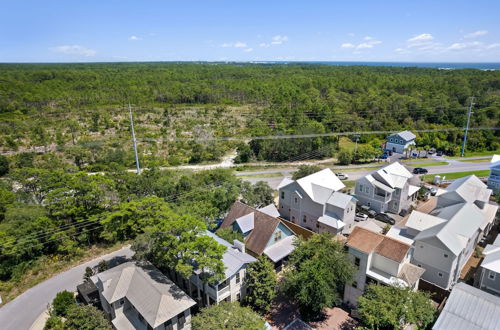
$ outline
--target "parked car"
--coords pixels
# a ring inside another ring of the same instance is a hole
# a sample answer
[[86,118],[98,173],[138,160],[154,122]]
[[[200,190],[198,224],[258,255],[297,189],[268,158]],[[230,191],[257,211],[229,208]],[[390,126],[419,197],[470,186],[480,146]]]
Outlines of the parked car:
[[431,155],[437,152],[436,151],[434,148],[432,148],[428,150],[427,154]]
[[349,177],[348,174],[342,173],[336,173],[336,176],[341,180],[348,180]]
[[395,224],[395,220],[393,218],[388,215],[384,213],[378,213],[375,215],[375,219],[393,225]]
[[443,156],[443,151],[437,151],[436,156],[440,156],[439,157]]
[[364,221],[368,219],[368,215],[364,213],[360,212],[357,212],[355,215],[355,216],[354,220],[357,221]]
[[387,159],[388,157],[389,156],[385,153],[381,155],[380,154],[379,159]]
[[373,218],[376,214],[376,212],[375,211],[370,209],[368,206],[362,205],[357,205],[356,208],[356,212],[359,213],[363,213],[367,215],[368,217]]
[[413,173],[416,174],[427,174],[428,172],[428,170],[424,168],[417,167],[413,169]]
[[431,187],[430,186],[429,191],[432,196],[435,196],[437,192],[437,188],[435,187]]

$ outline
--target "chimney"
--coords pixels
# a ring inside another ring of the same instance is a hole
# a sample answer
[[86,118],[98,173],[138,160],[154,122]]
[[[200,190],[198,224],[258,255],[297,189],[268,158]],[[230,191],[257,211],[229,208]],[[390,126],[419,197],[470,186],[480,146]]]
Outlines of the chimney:
[[235,239],[233,242],[234,247],[238,250],[243,253],[245,253],[245,244],[241,242],[240,241]]

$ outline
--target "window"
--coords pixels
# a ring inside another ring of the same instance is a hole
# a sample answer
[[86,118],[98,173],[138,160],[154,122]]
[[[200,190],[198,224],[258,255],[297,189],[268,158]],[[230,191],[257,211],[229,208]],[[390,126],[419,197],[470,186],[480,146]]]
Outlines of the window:
[[448,254],[444,254],[444,258],[448,258]]
[[354,261],[355,265],[355,266],[359,267],[360,263],[360,258],[356,257],[355,258],[355,263]]
[[361,183],[359,186],[359,189],[362,193],[363,191],[363,186]]
[[489,273],[488,278],[492,280],[495,280],[496,274],[496,273],[490,270]]
[[172,322],[173,321],[169,320],[168,321],[164,323],[165,329],[168,330],[173,330],[173,327]]
[[241,279],[240,278],[240,274],[239,271],[236,275],[236,283],[239,284]]
[[237,293],[236,296],[236,301],[240,301],[241,299],[240,293]]
[[307,218],[306,215],[303,215],[303,222],[306,223],[307,222]]
[[391,141],[389,142],[393,142],[393,139],[392,138],[388,139]]
[[443,277],[443,274],[440,272],[438,272],[438,276],[441,277]]
[[285,197],[285,193],[283,192],[281,192],[281,198],[284,199]]
[[422,267],[422,265],[421,264],[417,264],[418,267]]
[[346,213],[349,213],[349,208],[347,208]]
[[278,231],[274,234],[274,239],[276,243],[278,241],[281,240],[282,236],[282,233],[280,230]]
[[357,282],[358,281],[354,281],[352,284],[352,287],[357,288],[358,287]]
[[283,209],[283,205],[281,205],[282,210]]
[[298,200],[296,196],[294,199],[295,204],[299,203],[298,202]]
[[371,203],[369,201],[367,204],[368,207],[371,207]]
[[182,329],[184,327],[185,321],[185,316],[183,312],[177,315],[177,317],[178,329]]
[[319,223],[316,223],[316,228],[320,228],[320,227]]

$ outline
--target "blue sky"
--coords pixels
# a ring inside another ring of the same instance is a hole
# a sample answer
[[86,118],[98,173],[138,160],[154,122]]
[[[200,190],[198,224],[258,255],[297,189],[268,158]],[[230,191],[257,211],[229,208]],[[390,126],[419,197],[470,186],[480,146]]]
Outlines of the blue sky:
[[349,61],[489,62],[500,62],[500,1],[471,0],[397,1],[271,1],[166,1],[88,0],[42,1],[2,0],[0,8],[0,62],[79,62],[108,61],[245,61],[274,60]]

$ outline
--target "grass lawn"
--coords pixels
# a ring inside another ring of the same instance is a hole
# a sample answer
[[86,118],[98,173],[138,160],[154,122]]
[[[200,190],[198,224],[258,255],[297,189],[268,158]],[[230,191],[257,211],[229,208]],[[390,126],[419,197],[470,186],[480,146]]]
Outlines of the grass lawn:
[[491,160],[491,158],[486,158],[482,159],[477,159],[463,160],[459,160],[460,162],[469,163],[477,163],[490,162]]
[[[485,151],[469,152],[465,152],[464,158],[465,157],[472,157],[483,156],[487,156],[496,154],[500,154],[500,150],[495,150],[497,151]],[[464,157],[458,156],[445,156],[448,158],[462,158]]]
[[240,178],[245,179],[256,178],[265,178],[280,177],[284,175],[280,172],[276,172],[274,173],[266,173],[260,174],[242,175],[237,177]]
[[478,177],[484,177],[489,176],[490,170],[477,170],[477,171],[455,172],[445,173],[431,174],[425,175],[423,176],[423,180],[427,182],[432,182],[435,176],[438,175],[442,177],[444,176],[446,181],[447,180],[452,180],[464,177],[470,175],[474,174]]
[[80,255],[70,258],[64,259],[56,257],[44,256],[36,261],[34,266],[28,269],[17,279],[12,279],[9,281],[0,281],[0,293],[4,304],[12,300],[27,290],[36,285],[59,273],[70,269],[78,265],[94,259],[98,257],[115,251],[130,243],[131,242],[123,242],[105,246],[93,246],[88,249],[83,251]]
[[[345,137],[340,137],[339,144],[339,148],[342,149],[346,149],[352,151],[354,151],[355,147],[355,142],[344,136]],[[359,147],[359,144],[358,145]]]
[[428,167],[433,166],[448,165],[449,163],[445,161],[430,161],[426,162],[410,162],[405,164],[408,165],[418,167]]
[[355,181],[353,180],[345,180],[347,181],[342,181],[346,187],[347,188],[354,188],[355,186]]

